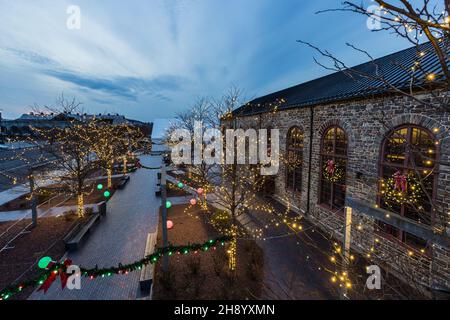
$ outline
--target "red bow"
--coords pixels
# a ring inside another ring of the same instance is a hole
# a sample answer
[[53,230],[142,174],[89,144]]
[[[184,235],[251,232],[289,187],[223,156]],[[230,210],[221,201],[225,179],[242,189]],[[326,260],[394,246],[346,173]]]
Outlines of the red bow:
[[136,163],[136,167],[138,168],[142,168],[142,166],[140,162],[141,161],[137,161]]
[[[66,273],[67,268],[73,263],[70,259],[66,259],[63,264],[65,266],[53,271],[52,271],[50,275],[48,277],[39,288],[38,291],[43,290],[45,294],[56,279],[58,274],[60,275],[62,289],[64,289],[67,283],[68,277]],[[55,262],[50,262],[48,266],[47,265],[47,269],[51,269],[55,264]]]
[[405,175],[404,175],[400,173],[402,172],[398,171],[393,175],[395,183],[394,189],[398,191],[405,192],[407,191],[407,180]]
[[327,161],[326,165],[326,169],[328,173],[328,174],[333,175],[335,171],[335,165],[334,161],[330,159],[330,160]]

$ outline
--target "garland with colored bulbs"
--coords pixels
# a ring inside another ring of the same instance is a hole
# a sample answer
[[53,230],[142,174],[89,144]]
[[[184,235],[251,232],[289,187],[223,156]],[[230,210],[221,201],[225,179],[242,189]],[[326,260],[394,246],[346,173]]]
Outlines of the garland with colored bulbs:
[[[96,267],[89,269],[80,267],[81,276],[92,278],[111,276],[114,274],[126,274],[137,270],[141,270],[143,266],[156,263],[162,256],[170,256],[174,254],[188,254],[190,251],[196,253],[200,251],[206,252],[211,247],[215,248],[219,244],[223,246],[227,242],[231,241],[232,238],[228,236],[223,236],[218,238],[209,240],[202,244],[192,244],[175,246],[171,245],[167,247],[156,249],[154,253],[146,256],[142,259],[129,264],[123,265],[120,262],[117,267],[101,268]],[[0,291],[0,300],[6,300],[15,295],[23,291],[24,288],[39,285],[43,285],[46,280],[54,274],[66,274],[68,264],[64,262],[57,262],[50,265],[52,266],[36,278],[16,285],[12,285]]]

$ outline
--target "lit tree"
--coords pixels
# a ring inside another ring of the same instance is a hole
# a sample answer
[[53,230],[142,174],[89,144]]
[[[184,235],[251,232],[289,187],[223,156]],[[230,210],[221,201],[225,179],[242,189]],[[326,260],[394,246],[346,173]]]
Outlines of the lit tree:
[[140,142],[145,138],[142,132],[138,127],[125,124],[120,124],[116,125],[93,120],[88,123],[95,142],[92,146],[92,150],[100,161],[100,165],[107,171],[107,187],[112,188],[112,175],[115,161],[123,160],[124,172],[126,174],[127,164],[127,158],[128,152],[130,152],[138,147]]
[[141,150],[145,149],[148,145],[149,141],[149,136],[146,126],[141,126],[130,124],[121,124],[115,126],[115,131],[114,135],[116,138],[115,148],[118,156],[118,160],[123,159],[123,173],[125,174],[127,171],[127,158],[130,153],[137,150]]
[[106,170],[107,178],[107,187],[108,189],[112,188],[112,176],[114,164],[115,159],[119,157],[118,150],[118,145],[120,144],[120,140],[115,136],[116,131],[114,126],[110,124],[105,124],[100,122],[96,123],[93,121],[90,123],[91,131],[95,137],[96,142],[92,146],[92,151],[96,156],[100,162],[100,165]]
[[233,237],[229,250],[229,269],[235,272],[237,261],[237,237],[246,233],[245,229],[241,227],[238,221],[238,216],[247,213],[251,210],[256,209],[257,195],[261,189],[264,182],[264,177],[256,175],[256,170],[249,170],[247,165],[230,164],[222,166],[222,182],[220,186],[214,186],[214,197],[212,201],[224,208],[229,215],[230,223],[225,224],[224,233]]
[[[211,223],[223,233],[233,237],[228,251],[229,257],[229,269],[234,272],[236,270],[237,258],[237,237],[246,233],[246,230],[238,223],[238,216],[251,210],[256,208],[256,198],[265,178],[256,174],[257,170],[256,165],[250,168],[248,164],[237,164],[235,160],[228,164],[222,164],[210,165],[209,171],[216,169],[217,175],[201,176],[200,174],[194,181],[201,186],[203,190],[207,190],[211,193],[207,201],[214,203],[225,211],[211,217]],[[218,128],[220,124],[220,120],[227,119],[229,126],[226,128],[235,129],[237,125],[236,119],[232,119],[231,115],[231,111],[241,104],[241,91],[237,89],[233,88],[219,100],[214,101],[202,117],[208,119],[210,127]],[[204,152],[210,144],[206,143],[202,146]],[[233,157],[237,158],[238,155],[234,152]],[[199,110],[206,110],[197,106]],[[250,143],[256,143],[256,141],[250,141]],[[232,148],[236,151],[236,145]],[[215,150],[216,153],[221,150]]]
[[97,164],[90,159],[91,150],[95,142],[93,136],[90,125],[83,123],[71,123],[69,127],[65,128],[54,128],[51,130],[46,130],[34,129],[38,140],[45,142],[39,146],[45,149],[45,151],[53,156],[58,167],[63,168],[64,174],[55,179],[59,179],[63,189],[71,195],[76,195],[77,199],[77,212],[80,217],[84,217],[84,196],[90,192],[88,185],[85,183],[88,177],[98,169]]
[[[260,174],[261,164],[251,164],[246,159],[244,164],[240,164],[236,161],[219,161],[224,157],[224,152],[227,146],[222,144],[215,144],[215,141],[203,141],[201,148],[203,153],[217,158],[218,162],[211,164],[204,161],[200,164],[189,166],[198,174],[190,175],[187,183],[201,190],[201,204],[206,212],[210,203],[219,209],[219,211],[207,216],[211,224],[221,233],[232,236],[233,240],[228,251],[229,257],[229,269],[234,272],[237,264],[237,238],[243,236],[261,238],[263,233],[261,228],[250,230],[239,223],[239,216],[251,212],[266,212],[274,215],[270,222],[279,227],[278,218],[296,227],[300,226],[295,223],[299,220],[287,217],[288,209],[285,213],[277,212],[271,204],[262,202],[258,199],[267,177]],[[242,92],[236,88],[232,88],[223,96],[219,99],[205,103],[206,99],[201,99],[189,110],[178,116],[178,124],[174,125],[172,129],[180,128],[187,129],[192,137],[194,130],[194,121],[202,121],[207,124],[203,129],[220,128],[222,135],[226,135],[226,129],[238,129],[240,125],[238,117],[233,116],[232,111],[242,105]],[[243,132],[237,134],[232,130],[233,138],[227,140],[229,151],[234,150],[229,156],[235,160],[239,157],[236,151],[246,151],[246,140],[248,140],[248,147],[257,145],[259,137],[255,136],[246,138],[241,135]],[[243,143],[244,148],[238,146]],[[233,146],[229,142],[233,140]]]

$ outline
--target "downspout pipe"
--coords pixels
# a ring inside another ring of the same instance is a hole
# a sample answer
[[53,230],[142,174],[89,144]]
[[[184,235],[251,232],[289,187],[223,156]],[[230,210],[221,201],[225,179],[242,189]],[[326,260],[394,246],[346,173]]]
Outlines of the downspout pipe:
[[310,131],[309,138],[310,136],[309,147],[309,152],[308,171],[307,192],[307,202],[306,215],[310,215],[310,206],[311,198],[310,200],[311,190],[311,181],[312,161],[312,156],[313,142],[314,132],[313,128],[314,120],[314,111],[313,106],[310,106]]

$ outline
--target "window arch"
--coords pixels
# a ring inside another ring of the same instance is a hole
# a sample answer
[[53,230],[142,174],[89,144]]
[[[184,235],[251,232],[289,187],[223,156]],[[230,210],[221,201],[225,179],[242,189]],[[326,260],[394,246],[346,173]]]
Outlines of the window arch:
[[[433,134],[425,128],[415,125],[404,125],[393,130],[387,135],[382,144],[380,160],[380,179],[378,204],[382,208],[396,213],[407,218],[423,224],[430,225],[432,221],[432,202],[435,195],[436,171],[436,163],[438,156],[438,144]],[[422,247],[426,245],[425,241],[411,234],[379,221],[378,224],[379,230],[409,245],[416,247]]]
[[322,139],[320,155],[321,160],[320,163],[321,166],[320,171],[320,190],[319,203],[327,206],[333,209],[339,210],[344,208],[345,203],[346,185],[347,158],[348,142],[346,134],[344,130],[338,126],[332,126],[327,129],[323,135]]
[[286,188],[292,190],[296,192],[301,192],[302,180],[303,149],[304,145],[304,135],[299,127],[291,127],[288,132],[286,142],[287,157],[286,172]]

